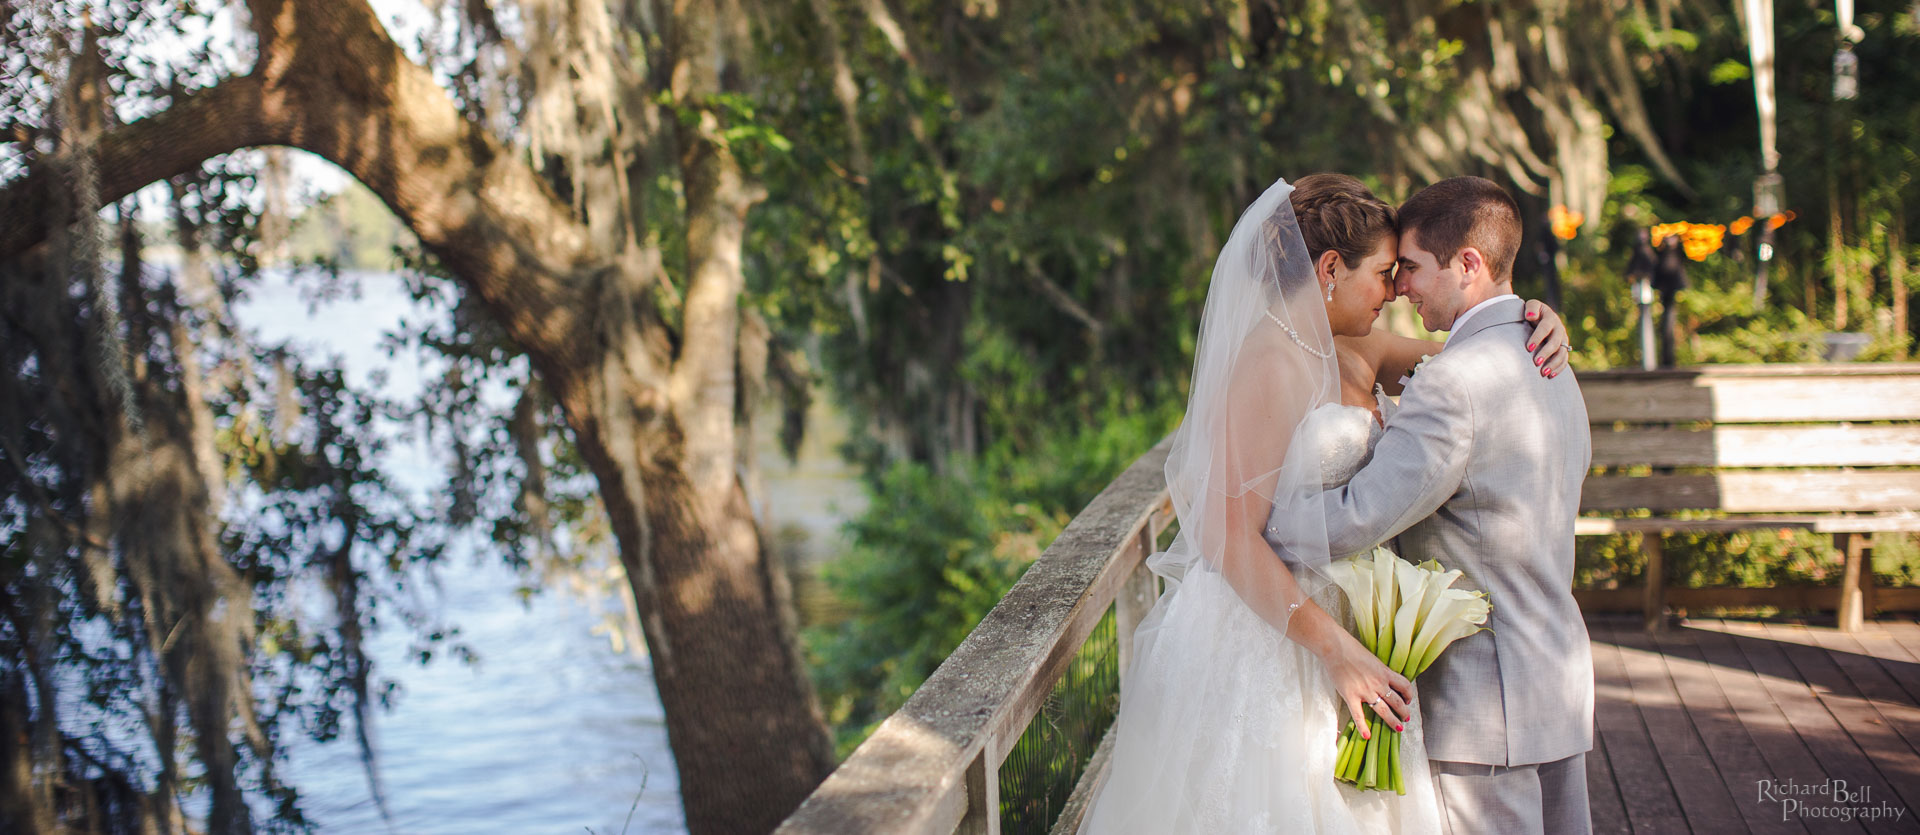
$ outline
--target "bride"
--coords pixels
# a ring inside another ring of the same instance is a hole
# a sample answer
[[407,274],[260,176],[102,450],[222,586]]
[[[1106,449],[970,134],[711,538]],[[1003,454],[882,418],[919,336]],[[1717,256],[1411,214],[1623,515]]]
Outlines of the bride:
[[[1372,330],[1372,322],[1393,291],[1397,238],[1393,210],[1350,176],[1317,174],[1269,187],[1240,218],[1216,263],[1200,330],[1188,410],[1170,450],[1165,472],[1181,529],[1170,548],[1147,562],[1167,588],[1135,632],[1133,662],[1125,677],[1110,769],[1080,830],[1084,833],[1440,832],[1413,684],[1376,659],[1348,632],[1344,598],[1323,572],[1335,555],[1326,552],[1323,519],[1298,497],[1344,483],[1368,460],[1404,376],[1438,344]],[[1407,794],[1358,790],[1333,778],[1337,738],[1349,717],[1364,728],[1368,709],[1404,729],[1402,759]],[[1544,376],[1565,365],[1564,330],[1553,311],[1530,301],[1527,316],[1541,324],[1530,340]],[[1322,543],[1285,565],[1261,537],[1270,512],[1294,530],[1289,541]]]

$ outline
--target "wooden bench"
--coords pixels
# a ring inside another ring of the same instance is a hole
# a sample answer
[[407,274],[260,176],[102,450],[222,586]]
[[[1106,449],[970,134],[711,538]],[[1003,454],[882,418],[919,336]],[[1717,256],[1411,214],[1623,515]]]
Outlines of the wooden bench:
[[[1586,373],[1579,376],[1592,427],[1594,470],[1585,483],[1578,535],[1640,533],[1648,580],[1644,588],[1576,591],[1586,611],[1642,609],[1650,632],[1663,628],[1666,606],[1769,606],[1837,609],[1839,629],[1854,631],[1876,608],[1920,609],[1920,589],[1874,589],[1869,536],[1879,532],[1920,533],[1920,428],[1920,364],[1772,365],[1703,366],[1676,370]],[[1789,528],[1831,534],[1845,561],[1840,588],[1667,588],[1661,534]]]

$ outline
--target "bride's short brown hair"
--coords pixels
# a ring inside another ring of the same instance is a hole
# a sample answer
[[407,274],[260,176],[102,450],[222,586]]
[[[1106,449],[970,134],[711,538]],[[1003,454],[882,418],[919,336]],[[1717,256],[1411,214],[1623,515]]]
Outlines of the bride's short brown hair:
[[1378,198],[1358,180],[1348,175],[1333,173],[1315,173],[1297,179],[1289,198],[1310,256],[1316,262],[1329,249],[1338,252],[1348,269],[1355,267],[1376,247],[1383,236],[1398,232],[1395,209]]

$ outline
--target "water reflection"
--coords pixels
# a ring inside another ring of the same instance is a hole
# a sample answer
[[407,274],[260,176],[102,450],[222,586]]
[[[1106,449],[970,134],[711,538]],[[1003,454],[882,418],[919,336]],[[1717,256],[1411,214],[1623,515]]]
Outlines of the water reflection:
[[841,529],[845,521],[865,508],[866,499],[856,470],[837,453],[847,435],[846,419],[817,394],[809,411],[805,438],[792,462],[780,450],[777,437],[778,414],[768,413],[756,419],[756,457],[761,469],[756,513],[767,536],[770,552],[786,566],[794,588],[795,605],[803,626],[834,621],[843,617],[844,605],[832,596],[820,576],[824,565],[842,555],[848,545]]
[[[423,666],[408,661],[408,638],[397,630],[381,631],[370,648],[378,670],[401,686],[393,710],[376,713],[374,739],[395,831],[404,833],[571,832],[620,833],[629,808],[634,810],[628,833],[683,832],[676,773],[666,739],[663,713],[644,658],[614,652],[608,641],[590,634],[598,619],[578,600],[562,594],[538,594],[524,607],[512,592],[518,577],[504,565],[466,563],[441,570],[441,592],[428,600],[446,621],[457,625],[479,658],[473,666],[445,658]],[[354,745],[345,739],[327,745],[294,745],[289,776],[307,798],[308,811],[325,832],[378,832],[383,830]]]
[[[400,625],[372,634],[369,647],[378,678],[398,685],[393,707],[375,711],[373,737],[394,831],[404,833],[672,833],[686,830],[662,711],[643,651],[618,652],[604,629],[625,608],[622,600],[589,600],[551,589],[523,604],[514,590],[524,580],[504,565],[455,556],[437,568],[424,603],[437,620],[454,626],[479,660],[472,666],[444,657],[422,667],[410,657],[410,635]],[[779,556],[791,566],[804,622],[832,617],[833,608],[817,578],[819,565],[841,552],[840,522],[863,504],[856,476],[835,452],[845,433],[836,413],[816,399],[807,439],[795,463],[779,452],[770,415],[755,442],[761,469],[755,506]],[[386,374],[384,390],[394,397],[417,392],[422,374],[433,372],[405,355],[390,360],[378,346],[381,334],[404,317],[445,315],[410,302],[393,276],[358,275],[359,298],[331,300],[314,316],[289,281],[266,279],[235,308],[242,321],[268,341],[295,340],[308,351],[340,356],[354,386],[370,386],[375,370]],[[324,745],[290,738],[284,777],[301,790],[306,811],[322,833],[385,832],[351,734]],[[425,444],[399,442],[381,465],[403,486],[426,492],[445,484],[444,468]]]

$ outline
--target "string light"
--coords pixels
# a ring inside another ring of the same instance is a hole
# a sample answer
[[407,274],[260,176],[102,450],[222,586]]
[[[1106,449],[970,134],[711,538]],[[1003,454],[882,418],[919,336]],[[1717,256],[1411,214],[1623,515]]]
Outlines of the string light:
[[[1658,247],[1668,236],[1678,237],[1688,259],[1698,262],[1720,250],[1728,233],[1738,236],[1746,234],[1759,222],[1755,218],[1743,216],[1728,224],[1706,224],[1681,221],[1654,225],[1649,232],[1652,244]],[[1766,229],[1775,230],[1798,217],[1796,213],[1789,211],[1765,218]],[[1761,260],[1771,260],[1771,247],[1761,254]]]

